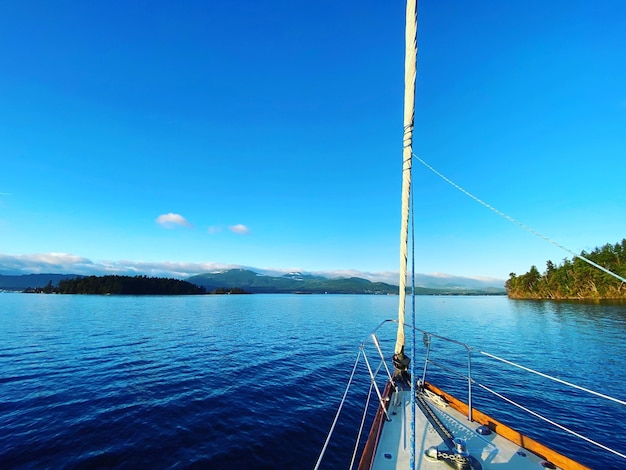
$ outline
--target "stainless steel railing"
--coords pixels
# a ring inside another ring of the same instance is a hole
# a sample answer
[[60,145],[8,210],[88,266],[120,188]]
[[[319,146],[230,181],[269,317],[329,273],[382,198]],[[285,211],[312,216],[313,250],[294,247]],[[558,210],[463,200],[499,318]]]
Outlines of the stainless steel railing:
[[[497,398],[575,437],[626,460],[626,454],[587,437],[521,404],[477,380],[473,374],[473,361],[478,357],[485,358],[558,383],[565,386],[614,403],[626,407],[626,401],[580,386],[535,370],[470,346],[465,343],[404,324],[406,328],[422,335],[424,347],[424,355],[421,382],[426,383],[429,369],[438,368],[454,378],[466,382],[468,411],[466,416],[471,422],[475,388],[479,388]],[[355,373],[361,358],[364,360],[369,378],[369,391],[350,467],[354,464],[356,453],[369,405],[370,396],[374,390],[383,409],[386,409],[381,389],[389,382],[393,383],[393,377],[389,365],[392,356],[386,357],[383,351],[394,349],[391,340],[381,341],[379,331],[387,324],[397,324],[397,320],[385,320],[378,325],[367,338],[362,341],[352,372],[338,410],[315,468],[319,467],[349,390],[355,383]],[[464,359],[450,366],[447,357],[445,361],[433,357],[434,346],[440,343],[459,348],[456,355],[462,355]],[[458,367],[461,362],[465,364],[462,371]]]
[[[472,374],[473,358],[479,356],[549,380],[617,404],[626,407],[626,401],[589,389],[541,372],[481,350],[459,341],[439,335],[405,324],[407,331],[413,330],[417,334],[421,334],[424,346],[424,355],[421,382],[426,383],[429,369],[435,367],[458,379],[466,382],[467,390],[468,420],[473,421],[472,410],[474,406],[474,388],[479,388],[497,398],[575,437],[620,457],[626,460],[626,454],[594,440],[579,433],[508,397],[489,386],[478,381]],[[382,404],[382,398],[377,380],[381,371],[385,370],[384,379],[393,381],[387,362],[390,358],[384,358],[383,349],[378,334],[379,330],[388,323],[397,323],[397,320],[385,320],[361,344],[361,350],[369,372],[370,378],[376,389],[379,399]],[[432,353],[434,345],[439,342],[458,347],[460,352],[465,358],[464,370],[449,366],[448,362],[433,357]],[[368,340],[373,344],[378,357],[383,365],[372,367],[366,353]]]

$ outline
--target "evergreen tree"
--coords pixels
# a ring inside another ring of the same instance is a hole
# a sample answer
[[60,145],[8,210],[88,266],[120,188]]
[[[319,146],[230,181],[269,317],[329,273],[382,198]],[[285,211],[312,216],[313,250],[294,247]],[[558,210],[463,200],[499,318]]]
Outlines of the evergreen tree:
[[[558,267],[550,260],[546,262],[546,271],[541,275],[535,266],[531,266],[529,272],[519,276],[514,273],[510,273],[509,278],[504,285],[510,298],[557,299],[609,299],[626,298],[626,288],[625,284],[609,274],[596,268],[577,256],[572,262],[566,258]],[[626,278],[626,238],[620,242],[613,244],[607,244],[600,248],[596,248],[589,253],[582,251],[580,255],[618,275]]]

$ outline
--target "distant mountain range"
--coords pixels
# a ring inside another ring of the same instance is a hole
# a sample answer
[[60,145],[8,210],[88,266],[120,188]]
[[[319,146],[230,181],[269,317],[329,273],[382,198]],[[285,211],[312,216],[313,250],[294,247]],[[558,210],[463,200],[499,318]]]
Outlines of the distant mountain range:
[[48,283],[52,283],[53,286],[57,286],[60,281],[66,279],[73,279],[81,276],[73,274],[36,274],[14,275],[0,275],[0,290],[5,290],[20,291],[29,288],[45,287]]
[[[398,294],[398,287],[387,283],[370,281],[359,277],[333,278],[296,272],[276,276],[263,274],[247,269],[230,269],[224,271],[195,275],[185,279],[189,282],[204,287],[209,292],[224,288],[229,289],[238,288],[250,293],[290,293],[313,294],[325,293],[332,294]],[[491,286],[484,281],[448,276],[436,277],[421,275],[416,277],[416,285],[423,284],[415,289],[418,295],[503,295],[507,292],[503,287]],[[53,286],[57,286],[60,280],[82,277],[74,274],[29,274],[27,275],[0,275],[0,290],[21,290],[46,286],[51,282]],[[430,281],[430,285],[425,288],[426,281]]]
[[247,292],[254,293],[322,293],[345,294],[390,294],[397,293],[397,287],[381,282],[373,282],[360,278],[331,279],[320,276],[303,274],[298,272],[290,273],[280,276],[272,276],[260,274],[246,269],[231,269],[222,272],[201,274],[190,277],[186,281],[205,287],[209,292],[221,288],[240,288]]

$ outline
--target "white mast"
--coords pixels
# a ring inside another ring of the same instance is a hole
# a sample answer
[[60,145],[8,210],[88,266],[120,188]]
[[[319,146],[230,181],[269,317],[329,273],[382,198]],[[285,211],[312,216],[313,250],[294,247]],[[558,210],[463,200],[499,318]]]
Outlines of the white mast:
[[405,341],[404,329],[407,267],[408,237],[410,194],[411,189],[412,145],[414,122],[415,88],[417,49],[417,0],[407,0],[406,9],[405,44],[405,83],[404,106],[404,127],[403,150],[401,229],[400,238],[400,268],[399,291],[398,328],[395,350],[396,355],[403,353]]

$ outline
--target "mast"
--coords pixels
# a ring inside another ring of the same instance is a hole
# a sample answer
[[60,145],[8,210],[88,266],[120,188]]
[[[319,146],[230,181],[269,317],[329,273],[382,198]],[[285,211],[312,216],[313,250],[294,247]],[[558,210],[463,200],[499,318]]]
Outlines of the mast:
[[395,348],[394,363],[397,369],[406,370],[407,364],[404,354],[405,337],[404,333],[405,311],[407,268],[409,213],[411,185],[412,146],[414,123],[415,89],[417,50],[417,0],[407,0],[406,9],[405,44],[405,81],[404,104],[404,123],[402,181],[402,193],[400,247],[399,305],[398,312],[398,330]]

